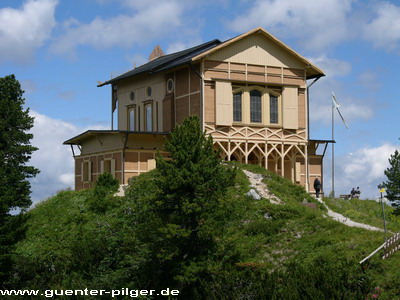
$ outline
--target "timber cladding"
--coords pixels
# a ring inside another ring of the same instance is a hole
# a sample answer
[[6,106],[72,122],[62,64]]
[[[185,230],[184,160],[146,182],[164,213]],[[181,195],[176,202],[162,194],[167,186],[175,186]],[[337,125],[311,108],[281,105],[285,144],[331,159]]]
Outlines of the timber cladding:
[[177,70],[175,73],[175,97],[178,97],[183,96],[189,94],[189,81],[190,83],[189,74],[189,68],[182,68],[184,69]]
[[190,95],[190,115],[196,115],[200,117],[200,106],[201,108],[200,101],[200,93],[198,93]]
[[215,123],[215,82],[206,82],[204,87],[205,93],[205,122],[208,123]]
[[163,107],[162,109],[163,117],[163,130],[166,132],[171,132],[175,123],[175,115],[174,110],[175,112],[174,105],[174,98],[172,93],[167,95],[166,95],[162,103]]
[[75,190],[93,188],[94,184],[97,180],[99,176],[104,170],[102,166],[106,160],[113,162],[110,165],[111,169],[109,170],[114,176],[117,179],[121,182],[122,176],[122,155],[120,151],[114,152],[79,156],[75,158]]
[[175,100],[176,106],[175,105],[176,113],[176,123],[180,124],[181,123],[182,123],[185,118],[189,116],[189,96],[183,96],[185,97],[178,98]]
[[199,65],[198,65],[190,68],[190,93],[199,92],[201,88],[201,78],[199,74]]
[[298,94],[298,116],[299,122],[298,124],[299,128],[306,128],[306,104],[305,93],[305,89],[299,89]]
[[296,85],[301,87],[305,87],[305,74],[303,69],[262,65],[258,65],[243,63],[235,63],[205,60],[204,64],[205,76],[206,79],[217,79],[228,80],[245,81],[259,83],[287,85]]

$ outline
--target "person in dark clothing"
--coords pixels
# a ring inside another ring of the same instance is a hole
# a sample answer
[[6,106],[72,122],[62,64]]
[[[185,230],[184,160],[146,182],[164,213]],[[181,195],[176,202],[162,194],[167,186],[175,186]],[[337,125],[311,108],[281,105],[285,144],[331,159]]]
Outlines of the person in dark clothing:
[[354,198],[356,193],[355,188],[353,187],[350,193],[351,194],[351,198]]
[[316,193],[316,197],[319,198],[320,193],[322,186],[322,185],[319,179],[318,178],[317,176],[314,181],[314,188]]
[[360,198],[360,194],[361,192],[358,186],[357,189],[355,191],[355,197],[359,199]]

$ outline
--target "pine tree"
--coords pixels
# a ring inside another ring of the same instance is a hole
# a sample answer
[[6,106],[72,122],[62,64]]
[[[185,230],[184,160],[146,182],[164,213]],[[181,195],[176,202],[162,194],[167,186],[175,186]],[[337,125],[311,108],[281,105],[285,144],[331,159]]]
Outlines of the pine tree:
[[33,135],[26,132],[33,127],[33,117],[29,116],[29,109],[23,109],[24,102],[23,91],[19,83],[13,74],[0,79],[0,283],[6,280],[10,267],[10,253],[12,246],[18,239],[21,235],[21,224],[22,216],[15,217],[10,214],[11,210],[19,209],[23,211],[31,205],[30,194],[30,184],[27,178],[33,177],[38,174],[39,170],[31,166],[26,165],[31,157],[32,152],[38,149],[29,144]]
[[235,169],[222,165],[219,153],[214,149],[212,137],[207,137],[202,130],[198,117],[192,116],[184,120],[182,124],[176,127],[165,143],[164,150],[170,154],[170,159],[166,160],[160,154],[157,159],[157,172],[156,183],[160,193],[155,204],[156,213],[162,221],[162,227],[158,230],[163,237],[160,242],[158,254],[163,266],[165,279],[178,278],[181,283],[194,281],[201,267],[196,262],[198,257],[211,250],[214,244],[212,230],[207,229],[207,222],[212,216],[212,212],[218,208],[220,198],[229,186],[233,185],[236,172]]
[[387,199],[391,201],[398,200],[400,200],[400,155],[398,151],[396,150],[394,154],[389,158],[389,161],[390,167],[385,170],[384,172],[387,178],[387,181],[382,184],[386,187]]

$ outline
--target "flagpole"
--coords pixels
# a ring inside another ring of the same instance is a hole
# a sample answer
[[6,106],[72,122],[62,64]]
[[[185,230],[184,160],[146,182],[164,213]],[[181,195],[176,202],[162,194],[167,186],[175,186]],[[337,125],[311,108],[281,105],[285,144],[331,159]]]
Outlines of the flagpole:
[[331,174],[332,178],[331,180],[332,182],[332,198],[335,198],[334,178],[334,111],[335,105],[334,107],[334,102],[332,101],[332,136],[332,165],[331,169],[332,175]]

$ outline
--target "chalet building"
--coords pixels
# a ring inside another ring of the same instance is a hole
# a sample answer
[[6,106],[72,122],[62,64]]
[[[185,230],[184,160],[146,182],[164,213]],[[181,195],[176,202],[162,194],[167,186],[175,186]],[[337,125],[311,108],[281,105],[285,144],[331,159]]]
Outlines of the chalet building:
[[[223,42],[217,39],[173,54],[165,55],[159,47],[155,48],[147,63],[97,86],[111,86],[112,125],[116,116],[118,128],[109,130],[89,130],[63,143],[71,146],[75,160],[75,190],[90,188],[102,172],[110,172],[123,184],[127,184],[129,179],[156,167],[155,158],[157,151],[162,149],[165,137],[187,117],[194,114],[198,116],[205,131],[212,136],[216,147],[220,148],[223,158],[228,161],[236,161],[260,165],[303,186],[310,192],[314,192],[313,183],[315,177],[323,178],[322,165],[323,155],[317,155],[318,145],[327,146],[328,141],[309,139],[308,93],[307,80],[317,80],[324,75],[323,71],[263,29],[257,28],[248,32]],[[79,156],[74,153],[74,144],[80,151]]]

